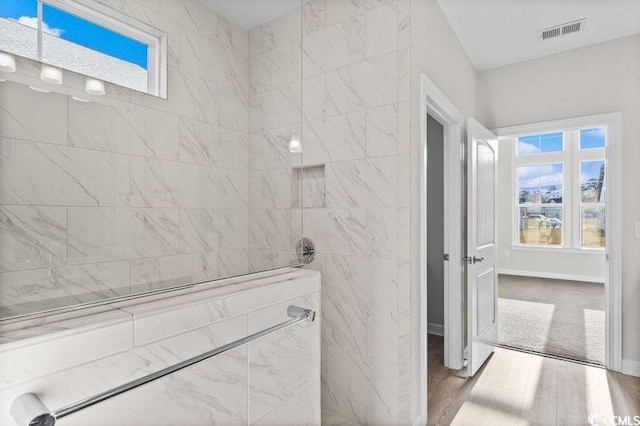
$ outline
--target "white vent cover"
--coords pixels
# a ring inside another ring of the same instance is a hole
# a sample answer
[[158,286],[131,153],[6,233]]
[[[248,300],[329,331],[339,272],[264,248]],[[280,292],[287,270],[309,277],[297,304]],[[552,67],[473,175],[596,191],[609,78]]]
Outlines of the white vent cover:
[[579,20],[566,23],[552,27],[541,30],[538,33],[538,40],[543,41],[579,32],[584,30],[586,22],[585,18]]

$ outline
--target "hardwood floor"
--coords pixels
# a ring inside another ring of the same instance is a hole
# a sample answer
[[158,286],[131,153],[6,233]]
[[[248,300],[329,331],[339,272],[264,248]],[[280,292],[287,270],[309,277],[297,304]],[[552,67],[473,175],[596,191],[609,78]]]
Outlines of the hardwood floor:
[[640,379],[608,371],[604,369],[525,353],[498,348],[475,377],[468,379],[444,367],[444,346],[442,337],[429,335],[428,344],[428,425],[461,425],[486,426],[501,425],[580,426],[589,424],[589,416],[593,416],[593,424],[605,424],[604,416],[632,416],[630,424],[634,424],[633,416],[640,416]]

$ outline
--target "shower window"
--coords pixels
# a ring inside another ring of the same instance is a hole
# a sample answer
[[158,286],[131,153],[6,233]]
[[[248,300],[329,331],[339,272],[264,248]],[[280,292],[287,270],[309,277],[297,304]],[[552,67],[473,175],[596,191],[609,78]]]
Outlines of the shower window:
[[139,22],[123,17],[118,18],[114,12],[99,5],[79,0],[0,0],[0,50],[11,53],[132,89],[160,96],[166,97],[166,82],[164,66],[166,62],[166,48],[163,34]]

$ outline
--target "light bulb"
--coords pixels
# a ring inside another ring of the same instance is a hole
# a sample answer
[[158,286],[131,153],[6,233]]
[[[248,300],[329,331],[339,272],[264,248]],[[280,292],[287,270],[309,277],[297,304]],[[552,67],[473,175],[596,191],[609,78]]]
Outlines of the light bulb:
[[40,79],[45,82],[51,84],[59,85],[63,83],[63,71],[58,68],[42,64],[41,70]]
[[296,137],[292,137],[289,143],[289,149],[290,153],[302,153],[302,148],[300,140]]
[[0,71],[7,72],[15,72],[16,70],[16,66],[15,57],[12,55],[4,52],[0,52]]
[[37,92],[44,93],[49,93],[50,91],[50,90],[43,88],[35,86],[29,85],[29,88]]
[[88,94],[92,95],[101,96],[105,94],[105,86],[103,81],[94,79],[87,78],[85,84],[85,90]]

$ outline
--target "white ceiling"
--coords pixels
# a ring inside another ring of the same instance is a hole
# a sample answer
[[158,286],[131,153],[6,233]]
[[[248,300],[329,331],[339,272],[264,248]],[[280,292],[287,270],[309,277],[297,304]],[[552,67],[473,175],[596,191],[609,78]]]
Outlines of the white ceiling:
[[[545,56],[634,34],[640,33],[640,0],[438,0],[440,5],[476,69],[483,70]],[[586,17],[585,31],[542,42],[538,41],[537,35],[539,30]]]
[[270,21],[298,7],[303,3],[310,0],[200,0],[204,3],[211,7],[229,20],[240,26],[246,30],[250,30]]

